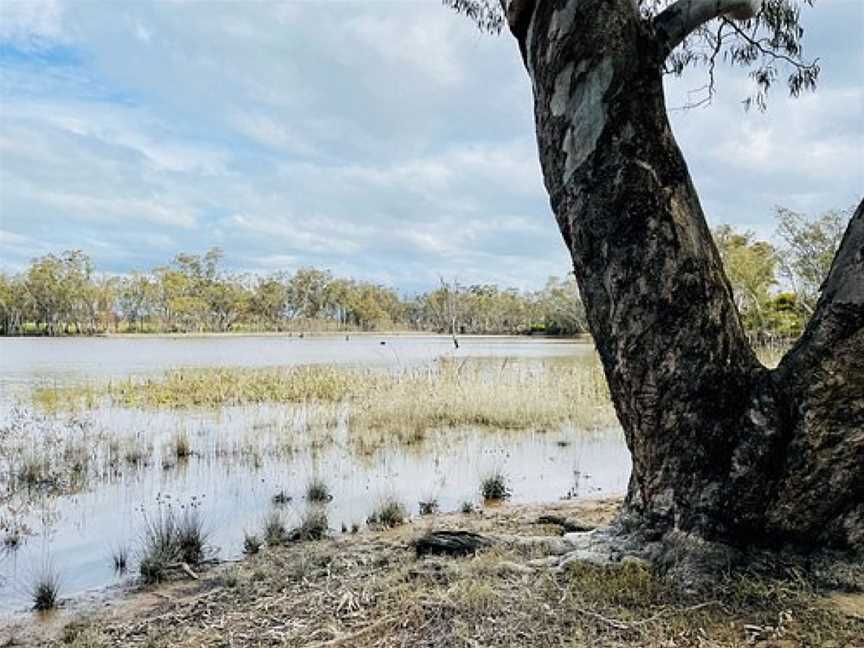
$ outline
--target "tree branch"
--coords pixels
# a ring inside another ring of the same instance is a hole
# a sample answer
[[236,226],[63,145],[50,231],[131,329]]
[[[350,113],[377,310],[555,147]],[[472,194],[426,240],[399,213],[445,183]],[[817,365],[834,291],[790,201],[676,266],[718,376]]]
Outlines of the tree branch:
[[762,6],[762,0],[678,0],[655,17],[654,24],[663,60],[690,34],[702,25],[715,18],[727,15],[738,20],[746,20],[756,15]]
[[723,17],[723,25],[730,25],[743,40],[758,50],[762,55],[772,57],[776,59],[784,61],[790,65],[800,69],[812,69],[817,67],[819,59],[814,60],[813,62],[808,64],[797,61],[786,55],[775,51],[770,48],[765,46],[762,41],[756,39],[748,34],[732,21],[727,18]]
[[518,42],[523,61],[527,63],[526,38],[531,16],[536,4],[536,0],[499,0],[503,12],[511,32]]

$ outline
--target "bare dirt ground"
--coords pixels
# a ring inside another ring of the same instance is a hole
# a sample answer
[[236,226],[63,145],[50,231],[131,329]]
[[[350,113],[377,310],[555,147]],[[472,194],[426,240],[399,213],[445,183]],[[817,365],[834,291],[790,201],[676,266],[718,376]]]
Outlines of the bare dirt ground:
[[[558,571],[541,563],[563,530],[559,524],[537,524],[540,515],[557,515],[585,525],[602,525],[610,520],[619,504],[614,499],[535,506],[503,506],[476,513],[429,516],[391,530],[362,532],[333,539],[265,549],[240,563],[218,566],[195,579],[179,580],[157,588],[133,592],[103,609],[85,613],[60,612],[41,622],[31,621],[0,630],[0,646],[71,646],[75,648],[100,648],[109,646],[184,647],[284,646],[302,648],[473,648],[590,647],[598,646],[790,648],[816,646],[823,648],[864,647],[864,607],[861,592],[825,591],[793,570],[780,579],[738,574],[720,578],[709,594],[686,595],[636,561],[609,568],[575,562]],[[430,529],[466,529],[499,539],[493,547],[470,557],[416,557],[413,542]]]

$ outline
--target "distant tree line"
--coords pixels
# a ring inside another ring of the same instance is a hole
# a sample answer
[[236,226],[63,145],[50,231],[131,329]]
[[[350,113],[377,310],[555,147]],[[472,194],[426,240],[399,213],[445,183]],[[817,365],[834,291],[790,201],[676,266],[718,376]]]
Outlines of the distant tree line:
[[[486,284],[465,286],[442,280],[438,288],[405,298],[393,289],[370,282],[334,277],[329,271],[306,267],[264,276],[232,274],[222,268],[223,253],[216,247],[201,255],[180,253],[168,265],[119,277],[96,272],[92,260],[78,249],[36,258],[20,275],[0,274],[0,335],[68,335],[118,332],[185,333],[192,332],[342,330],[372,331],[397,329],[464,334],[499,334],[544,333],[569,335],[587,331],[586,314],[574,278],[550,277],[543,289],[529,292]],[[784,208],[777,208],[777,236],[781,246],[758,240],[751,231],[740,232],[723,225],[713,232],[747,332],[761,341],[798,336],[813,309],[851,210],[832,210],[813,219]]]
[[813,218],[779,206],[775,209],[777,246],[757,239],[752,231],[737,232],[727,224],[714,229],[714,239],[717,245],[733,290],[734,298],[746,330],[753,340],[760,343],[794,338],[800,335],[818,300],[821,285],[826,277],[854,208],[829,210]]
[[391,288],[365,281],[335,277],[328,271],[303,266],[292,273],[279,272],[266,276],[234,274],[221,268],[223,253],[216,247],[202,255],[178,254],[170,264],[120,277],[95,272],[92,260],[78,249],[36,258],[26,270],[16,275],[0,274],[0,335],[88,335],[117,332],[183,333],[245,331],[359,330],[364,331],[399,329],[466,334],[547,332],[566,336],[586,331],[584,311],[574,279],[550,278],[542,291],[528,292],[488,285],[463,286],[442,280],[440,288],[405,298]]

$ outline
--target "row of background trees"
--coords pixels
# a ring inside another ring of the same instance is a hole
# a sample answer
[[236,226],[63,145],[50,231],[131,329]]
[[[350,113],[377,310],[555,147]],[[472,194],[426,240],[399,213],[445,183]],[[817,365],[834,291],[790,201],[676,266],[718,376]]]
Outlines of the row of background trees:
[[[97,273],[89,256],[78,250],[36,258],[26,270],[16,275],[0,274],[0,332],[4,335],[36,334],[51,335],[121,332],[216,332],[239,331],[368,330],[399,329],[480,334],[544,332],[569,336],[587,331],[585,313],[574,278],[551,277],[542,290],[527,292],[487,284],[466,286],[442,280],[437,289],[408,297],[400,296],[394,289],[365,281],[334,277],[329,271],[306,267],[264,276],[233,274],[222,269],[223,252],[215,247],[203,255],[178,254],[169,265],[121,276]],[[751,231],[739,232],[726,225],[714,232],[746,329],[761,340],[797,336],[812,311],[851,210],[832,210],[813,219],[784,208],[776,208],[778,247],[757,239]]]
[[467,333],[515,333],[543,330],[558,334],[575,334],[585,331],[585,317],[574,279],[550,278],[543,291],[526,292],[489,285],[463,286],[442,281],[435,290],[405,298],[393,289],[378,284],[333,276],[329,271],[302,266],[293,273],[279,272],[266,276],[233,274],[222,269],[222,251],[215,247],[203,255],[179,254],[168,265],[119,277],[97,273],[89,256],[78,250],[36,258],[26,270],[16,275],[0,274],[0,332],[4,335],[39,334],[44,335],[93,334],[115,332],[185,332],[349,330],[375,330],[398,329]]

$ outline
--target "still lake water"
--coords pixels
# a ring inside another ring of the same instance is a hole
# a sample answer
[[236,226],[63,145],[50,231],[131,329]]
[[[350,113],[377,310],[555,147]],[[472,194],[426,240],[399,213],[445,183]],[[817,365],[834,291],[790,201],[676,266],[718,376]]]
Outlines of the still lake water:
[[[0,616],[27,610],[33,578],[48,566],[60,576],[62,597],[80,598],[133,582],[133,577],[114,574],[111,549],[130,547],[134,572],[134,556],[146,515],[155,516],[167,500],[178,506],[195,502],[220,558],[240,556],[244,531],[259,532],[264,517],[274,508],[273,495],[282,491],[293,499],[281,508],[289,525],[297,523],[304,509],[303,488],[313,476],[325,479],[334,495],[326,510],[334,533],[344,525],[361,524],[382,498],[394,495],[416,516],[418,501],[436,498],[442,511],[457,510],[465,500],[478,503],[478,483],[484,474],[501,469],[508,477],[514,502],[533,502],[624,493],[631,468],[629,456],[619,429],[585,431],[566,425],[545,433],[463,429],[430,436],[418,445],[387,444],[372,451],[359,451],[344,426],[316,433],[305,428],[303,407],[276,405],[184,411],[126,409],[107,405],[75,417],[94,437],[133,440],[146,450],[141,463],[118,471],[94,460],[94,475],[75,493],[34,492],[28,495],[27,505],[0,492],[0,523],[24,525],[29,530],[18,549],[0,549]],[[0,424],[7,425],[17,407],[27,407],[30,391],[35,385],[62,385],[158,374],[170,368],[340,364],[348,366],[396,369],[428,364],[439,358],[515,358],[527,362],[551,359],[576,360],[593,355],[591,344],[558,340],[498,337],[462,337],[458,351],[447,336],[299,336],[0,339]],[[180,428],[188,435],[196,454],[187,461],[166,461],[165,449]],[[33,436],[52,426],[63,429],[71,415],[61,415],[43,422],[36,418],[28,429]]]

